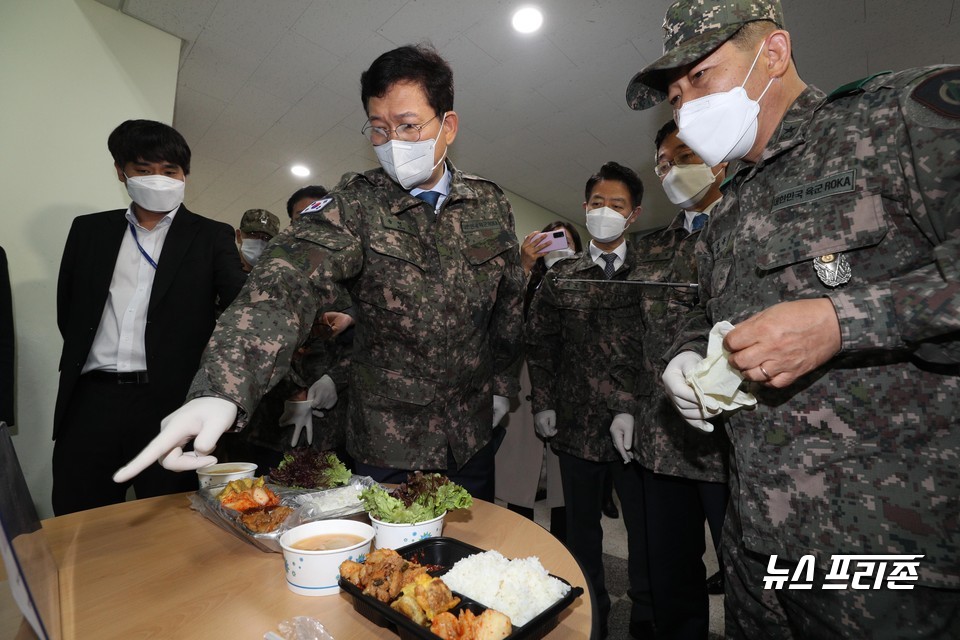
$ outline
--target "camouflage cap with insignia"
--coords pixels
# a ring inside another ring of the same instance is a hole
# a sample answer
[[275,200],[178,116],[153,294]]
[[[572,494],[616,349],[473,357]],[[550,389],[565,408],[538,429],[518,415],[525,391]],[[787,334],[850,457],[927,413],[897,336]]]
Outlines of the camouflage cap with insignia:
[[279,233],[279,220],[277,216],[266,210],[262,209],[250,209],[244,212],[240,223],[239,230],[243,233],[251,233],[262,232],[267,234],[272,238]]
[[681,0],[668,7],[663,23],[664,37],[664,53],[660,58],[640,71],[631,79],[626,91],[627,104],[633,109],[640,110],[655,106],[666,98],[667,71],[689,64],[704,57],[716,49],[737,32],[743,25],[753,21],[770,20],[783,27],[783,13],[779,0]]

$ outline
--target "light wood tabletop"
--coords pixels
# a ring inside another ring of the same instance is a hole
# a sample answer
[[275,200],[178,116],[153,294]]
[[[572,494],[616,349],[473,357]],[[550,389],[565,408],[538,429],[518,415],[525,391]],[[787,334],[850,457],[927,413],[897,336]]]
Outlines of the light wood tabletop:
[[[264,552],[228,533],[190,508],[187,493],[123,503],[45,520],[43,526],[59,568],[63,640],[94,638],[261,638],[282,620],[305,615],[319,619],[336,640],[359,640],[398,637],[354,611],[350,597],[342,592],[336,596],[310,597],[295,595],[285,585],[282,554]],[[504,508],[477,499],[471,509],[448,513],[443,534],[485,549],[494,549],[509,557],[537,556],[548,571],[585,591],[559,618],[559,625],[546,637],[553,639],[585,639],[591,636],[591,604],[585,578],[578,564],[564,546],[539,525]],[[0,637],[32,638],[32,633],[14,608],[7,583],[0,583]]]

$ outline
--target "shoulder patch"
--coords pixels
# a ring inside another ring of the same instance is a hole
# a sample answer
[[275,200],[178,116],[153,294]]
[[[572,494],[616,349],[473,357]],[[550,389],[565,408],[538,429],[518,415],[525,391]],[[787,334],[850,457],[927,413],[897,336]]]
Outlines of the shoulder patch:
[[912,100],[921,104],[944,117],[952,119],[960,119],[960,67],[952,67],[931,75],[923,80],[910,94]]
[[322,199],[314,202],[307,207],[301,211],[300,215],[303,216],[320,211],[333,201],[333,197],[326,197]]
[[843,85],[837,88],[828,95],[827,100],[829,101],[841,97],[861,92],[865,85],[875,78],[892,73],[890,70],[877,73],[866,77]]

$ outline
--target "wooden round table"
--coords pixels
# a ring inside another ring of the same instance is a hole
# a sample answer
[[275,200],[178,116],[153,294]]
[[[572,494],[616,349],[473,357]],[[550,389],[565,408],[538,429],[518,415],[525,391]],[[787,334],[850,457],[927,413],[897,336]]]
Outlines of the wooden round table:
[[[304,615],[319,619],[337,640],[383,639],[398,636],[355,613],[349,596],[306,597],[294,594],[286,587],[281,554],[264,552],[225,531],[190,508],[186,493],[123,503],[45,520],[42,525],[59,568],[63,638],[261,638],[282,620]],[[591,637],[591,602],[586,580],[578,564],[564,546],[539,525],[510,511],[487,502],[476,500],[472,509],[448,513],[443,534],[485,549],[495,549],[507,557],[537,556],[548,571],[585,590],[582,596],[560,615],[559,624],[547,638],[584,639]],[[0,604],[0,636],[31,638],[33,633],[18,614],[11,614],[12,601],[7,583],[0,583],[3,600]]]

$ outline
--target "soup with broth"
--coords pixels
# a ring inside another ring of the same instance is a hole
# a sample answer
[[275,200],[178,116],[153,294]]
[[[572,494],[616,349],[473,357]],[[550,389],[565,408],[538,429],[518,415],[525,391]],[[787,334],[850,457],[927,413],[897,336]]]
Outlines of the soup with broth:
[[306,538],[291,544],[291,548],[308,551],[316,551],[333,550],[350,547],[360,543],[364,541],[364,537],[352,534],[331,533],[329,534],[323,534]]

